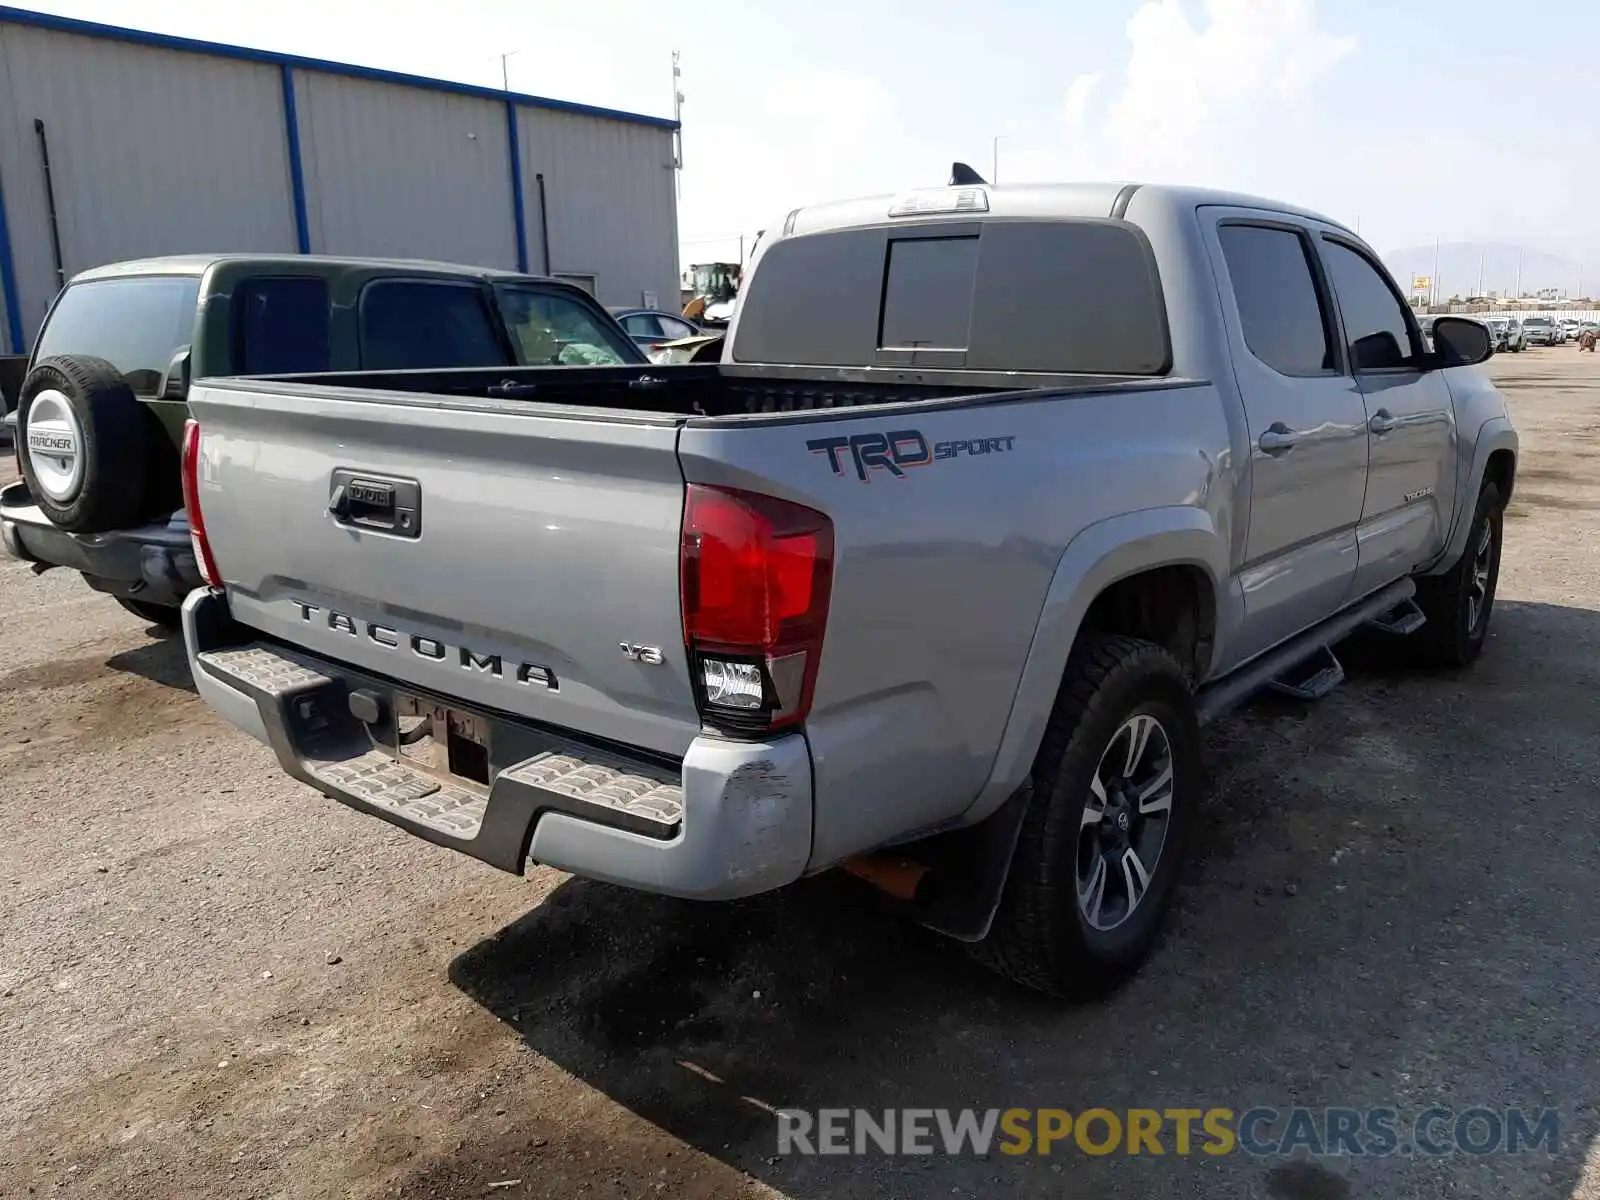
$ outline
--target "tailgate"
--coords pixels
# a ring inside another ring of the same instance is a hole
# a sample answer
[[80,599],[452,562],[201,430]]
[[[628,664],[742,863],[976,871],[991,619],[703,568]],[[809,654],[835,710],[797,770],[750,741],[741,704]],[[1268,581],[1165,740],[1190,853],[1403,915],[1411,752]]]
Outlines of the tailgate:
[[679,545],[684,486],[676,455],[677,423],[670,418],[587,417],[510,401],[468,407],[305,386],[196,385],[189,405],[200,426],[200,507],[235,619],[286,642],[458,700],[667,754],[682,755],[700,727],[685,660],[679,597]]

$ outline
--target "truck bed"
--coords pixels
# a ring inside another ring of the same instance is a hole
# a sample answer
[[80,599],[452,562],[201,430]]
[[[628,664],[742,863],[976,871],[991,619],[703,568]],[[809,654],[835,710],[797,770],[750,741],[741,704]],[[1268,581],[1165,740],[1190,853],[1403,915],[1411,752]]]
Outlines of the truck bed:
[[300,392],[303,385],[317,388],[320,395],[350,399],[377,392],[391,401],[403,394],[415,397],[414,403],[518,400],[569,409],[589,409],[657,415],[719,418],[914,402],[965,399],[1041,389],[1069,391],[1170,386],[1174,380],[1143,377],[1027,374],[990,372],[757,366],[727,364],[681,364],[597,367],[456,368],[440,370],[301,374],[249,380],[251,389]]

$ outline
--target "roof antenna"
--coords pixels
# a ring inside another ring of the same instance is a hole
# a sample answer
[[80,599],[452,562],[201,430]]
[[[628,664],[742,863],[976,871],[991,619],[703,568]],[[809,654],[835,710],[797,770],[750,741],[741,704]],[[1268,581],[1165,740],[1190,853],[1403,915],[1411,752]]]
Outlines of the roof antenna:
[[969,165],[959,161],[952,164],[949,186],[960,186],[987,185],[986,181]]

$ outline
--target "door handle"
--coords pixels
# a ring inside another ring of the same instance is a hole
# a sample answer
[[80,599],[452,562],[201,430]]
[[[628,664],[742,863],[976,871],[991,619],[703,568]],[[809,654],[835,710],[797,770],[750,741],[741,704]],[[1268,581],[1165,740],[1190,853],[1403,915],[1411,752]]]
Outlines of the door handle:
[[1400,420],[1394,417],[1385,409],[1379,409],[1368,423],[1369,432],[1380,436],[1389,432],[1396,428],[1401,424]]
[[1292,430],[1281,423],[1276,423],[1261,434],[1258,440],[1258,446],[1263,453],[1274,456],[1286,453],[1296,445],[1301,435],[1298,431]]

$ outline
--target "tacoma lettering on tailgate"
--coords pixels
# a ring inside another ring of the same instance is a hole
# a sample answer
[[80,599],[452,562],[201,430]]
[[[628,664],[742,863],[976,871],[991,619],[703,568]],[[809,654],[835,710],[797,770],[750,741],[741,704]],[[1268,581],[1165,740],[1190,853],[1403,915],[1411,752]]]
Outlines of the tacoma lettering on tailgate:
[[481,653],[465,646],[450,646],[432,637],[404,632],[396,628],[356,618],[338,611],[292,599],[303,621],[319,624],[325,623],[328,629],[359,638],[364,637],[375,645],[401,653],[408,651],[416,657],[433,662],[455,661],[461,669],[488,675],[526,686],[544,686],[551,690],[560,690],[554,672],[544,666],[523,662],[510,664],[499,653]]

